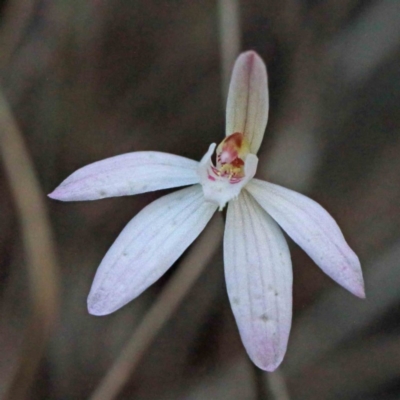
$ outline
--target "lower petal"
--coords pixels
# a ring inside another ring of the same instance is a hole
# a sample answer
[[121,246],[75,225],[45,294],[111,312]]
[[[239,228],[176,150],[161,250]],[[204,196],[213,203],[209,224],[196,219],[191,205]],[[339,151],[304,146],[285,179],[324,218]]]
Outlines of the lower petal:
[[291,326],[292,308],[292,270],[289,250],[285,239],[279,227],[255,201],[248,193],[242,192],[238,199],[230,202],[228,208],[224,242],[224,260],[227,289],[231,305],[240,333],[244,345],[250,358],[259,368],[269,371],[275,370],[281,362],[286,351]]
[[135,298],[164,274],[203,230],[218,206],[205,202],[201,187],[197,185],[167,195],[155,201],[145,208],[129,222],[109,250],[98,268],[88,299],[88,308],[90,313],[96,315],[104,315],[114,312]]

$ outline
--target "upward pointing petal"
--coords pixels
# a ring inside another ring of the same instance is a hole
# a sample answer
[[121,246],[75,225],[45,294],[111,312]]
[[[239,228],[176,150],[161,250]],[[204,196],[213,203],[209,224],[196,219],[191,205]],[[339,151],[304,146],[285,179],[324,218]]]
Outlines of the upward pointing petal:
[[254,179],[245,187],[266,211],[271,215],[286,232],[313,260],[322,270],[334,280],[355,295],[361,298],[365,297],[363,277],[359,259],[346,242],[340,229],[332,217],[316,202],[301,194],[274,184]]
[[201,186],[197,185],[167,195],[155,201],[145,208],[129,222],[109,250],[98,268],[88,299],[88,308],[90,313],[96,315],[105,315],[115,311],[139,295],[148,287],[161,277],[181,255],[188,246],[194,241],[204,228],[216,210],[217,206],[204,201]]
[[269,105],[267,75],[265,64],[259,56],[254,51],[248,51],[239,56],[234,66],[228,94],[226,117],[226,136],[239,132],[244,134],[250,144],[250,149],[251,153],[256,154],[261,144],[264,134],[268,117]]
[[132,195],[146,192],[198,183],[199,179],[197,173],[198,162],[176,155],[159,152],[146,151],[129,153],[113,157],[90,164],[76,171],[62,182],[48,197],[64,201],[94,200],[109,197]]

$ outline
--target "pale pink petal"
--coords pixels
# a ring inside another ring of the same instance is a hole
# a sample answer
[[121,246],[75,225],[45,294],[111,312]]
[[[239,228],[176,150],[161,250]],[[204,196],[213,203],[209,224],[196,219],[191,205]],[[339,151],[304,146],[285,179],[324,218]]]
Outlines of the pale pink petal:
[[346,242],[340,229],[332,217],[318,203],[303,195],[277,185],[254,179],[245,187],[260,204],[286,232],[314,261],[322,270],[334,280],[355,295],[361,298],[365,297],[363,277],[359,259]]
[[96,315],[103,315],[108,314],[120,308],[139,295],[165,273],[202,231],[216,210],[217,206],[211,203],[205,202],[200,185],[196,185],[162,197],[145,208],[129,222],[109,250],[99,266],[88,299],[88,308],[90,313]]
[[76,171],[62,182],[48,197],[64,201],[94,200],[109,197],[131,195],[163,189],[188,185],[200,182],[196,171],[197,171],[198,162],[176,155],[159,152],[146,151],[129,153],[113,157],[90,164]]
[[228,206],[227,218],[224,239],[224,259],[227,288],[230,301],[243,343],[251,359],[259,368],[269,371],[275,370],[281,362],[286,351],[291,326],[292,308],[292,269],[289,250],[282,232],[275,222],[255,201],[245,190],[240,195],[238,199],[230,202]]
[[266,66],[260,57],[253,51],[248,51],[239,56],[234,66],[228,94],[226,117],[226,136],[239,132],[244,134],[250,144],[250,149],[251,153],[256,154],[261,144],[267,124],[269,107],[269,101],[267,77]]

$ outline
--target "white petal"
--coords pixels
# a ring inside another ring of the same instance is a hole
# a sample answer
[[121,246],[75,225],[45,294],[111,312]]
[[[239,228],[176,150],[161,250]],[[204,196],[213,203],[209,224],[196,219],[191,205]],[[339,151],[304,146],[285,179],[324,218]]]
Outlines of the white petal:
[[64,201],[94,200],[108,197],[132,195],[157,190],[188,185],[198,183],[199,179],[196,173],[198,162],[179,156],[167,153],[146,151],[124,154],[93,163],[79,169],[62,182],[48,197]]
[[266,66],[260,57],[254,51],[248,51],[239,56],[234,66],[228,95],[226,115],[226,136],[239,132],[244,134],[249,142],[251,153],[256,154],[261,144],[264,134],[268,118],[269,105],[268,88]]
[[277,225],[245,190],[237,200],[231,201],[228,206],[226,226],[224,240],[224,259],[227,288],[230,301],[243,343],[251,359],[259,368],[269,371],[276,369],[281,362],[286,351],[291,324],[292,308],[292,269],[289,250],[283,234]]
[[90,313],[96,315],[103,315],[108,314],[120,308],[139,295],[165,273],[202,231],[216,210],[216,206],[205,201],[200,186],[196,185],[165,196],[155,201],[145,208],[129,222],[109,250],[98,268],[88,299],[88,308]]
[[322,270],[334,280],[355,295],[361,298],[365,297],[363,277],[359,259],[346,242],[340,229],[332,217],[318,203],[303,195],[277,185],[254,179],[245,187],[268,213],[269,213],[295,242],[307,253]]

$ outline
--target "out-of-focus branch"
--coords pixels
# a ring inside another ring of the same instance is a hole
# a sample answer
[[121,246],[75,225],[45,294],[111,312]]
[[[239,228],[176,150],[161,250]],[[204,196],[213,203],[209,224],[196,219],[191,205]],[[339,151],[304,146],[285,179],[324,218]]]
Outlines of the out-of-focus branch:
[[210,368],[206,376],[202,376],[200,381],[191,387],[189,381],[189,387],[183,387],[176,393],[168,394],[162,398],[162,400],[173,399],[183,400],[226,399],[232,400],[255,399],[257,389],[252,381],[254,375],[253,368],[244,352],[239,356],[235,356],[226,360],[223,364],[219,364],[216,369]]
[[282,0],[278,2],[271,0],[269,0],[260,4],[260,8],[264,13],[264,15],[268,20],[273,36],[277,41],[285,46],[289,53],[288,55],[295,50],[296,46],[300,44],[303,38],[304,32],[307,26],[304,22],[304,16],[302,13],[302,3],[295,0]]
[[253,365],[253,368],[256,381],[257,400],[271,399],[272,400],[290,400],[290,398],[287,386],[286,381],[280,369],[278,369],[272,373],[268,372],[264,372],[257,367]]
[[254,365],[252,365],[253,374],[255,379],[255,383],[256,395],[255,399],[257,400],[261,400],[268,399],[268,394],[269,396],[268,390],[269,382],[265,379],[267,373],[261,370],[257,367]]
[[0,91],[0,152],[14,198],[18,213],[24,245],[32,298],[32,314],[31,319],[27,327],[20,360],[5,399],[22,399],[26,397],[42,355],[46,343],[49,337],[57,315],[58,293],[57,265],[50,227],[39,183],[35,174],[33,166],[21,134],[14,119],[7,102]]
[[364,302],[347,294],[340,288],[336,288],[307,311],[298,321],[295,325],[291,339],[291,348],[290,355],[286,360],[284,367],[286,374],[292,376],[297,376],[301,371],[314,363],[345,340],[353,337],[367,327],[386,310],[398,302],[399,296],[400,276],[398,272],[398,261],[400,257],[400,244],[396,244],[381,257],[366,268],[367,298]]
[[239,5],[237,0],[218,0],[219,22],[219,33],[220,43],[221,65],[223,107],[225,110],[226,98],[229,86],[231,73],[234,62],[240,50],[241,37],[240,36]]
[[380,65],[386,61],[398,50],[400,43],[400,3],[389,0],[384,0],[377,2],[372,2],[357,19],[353,24],[351,28],[338,35],[332,42],[328,50],[332,53],[338,64],[336,68],[340,71],[340,76],[347,85],[360,85],[370,78]]
[[8,64],[10,58],[17,47],[20,41],[26,26],[29,20],[35,5],[35,0],[16,0],[7,2],[6,9],[0,30],[0,71]]
[[[34,167],[24,143],[22,135],[19,129],[0,87],[0,153],[9,182],[18,214],[25,252],[25,257],[28,270],[29,284],[32,300],[32,309],[31,316],[26,328],[19,361],[16,366],[9,386],[5,392],[4,399],[23,399],[27,397],[46,344],[53,328],[58,308],[58,270],[52,238],[51,229],[38,180],[34,171]],[[20,42],[34,9],[35,0],[16,0],[8,2],[2,25],[0,29],[0,71],[3,71]]]
[[208,263],[215,252],[221,244],[223,231],[223,223],[221,214],[217,213],[208,225],[170,281],[146,315],[134,333],[105,377],[92,395],[90,400],[111,400],[118,394],[141,361],[154,339],[179,306]]
[[282,373],[280,369],[279,369],[271,373],[266,374],[266,378],[268,385],[271,397],[271,399],[276,400],[290,400],[290,398],[285,378]]
[[305,368],[301,375],[292,381],[292,387],[296,394],[296,399],[303,400],[316,400],[323,399],[328,400],[358,398],[367,398],[367,394],[373,392],[389,382],[397,381],[400,364],[400,360],[398,356],[400,349],[400,339],[397,333],[390,335],[382,335],[366,338],[351,346],[340,349],[335,349],[334,353],[328,356],[317,365]]

